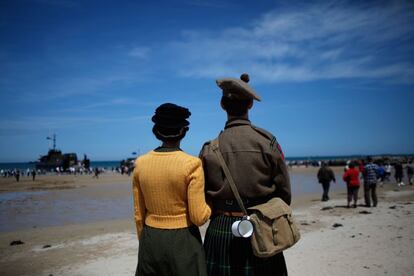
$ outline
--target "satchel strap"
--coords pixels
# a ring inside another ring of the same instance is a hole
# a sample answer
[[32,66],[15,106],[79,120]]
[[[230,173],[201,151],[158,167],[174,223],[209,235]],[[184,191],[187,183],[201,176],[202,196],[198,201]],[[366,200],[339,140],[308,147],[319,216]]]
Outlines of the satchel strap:
[[244,205],[240,195],[234,181],[232,176],[219,149],[219,142],[218,138],[215,139],[211,141],[211,146],[213,151],[216,155],[222,168],[225,175],[230,185],[230,187],[241,209],[246,216],[248,215],[247,211]]

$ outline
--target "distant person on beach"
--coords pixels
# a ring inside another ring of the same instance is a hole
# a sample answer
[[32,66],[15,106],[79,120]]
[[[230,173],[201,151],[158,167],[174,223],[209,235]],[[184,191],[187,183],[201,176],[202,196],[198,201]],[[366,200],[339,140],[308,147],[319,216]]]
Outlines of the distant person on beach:
[[364,161],[360,159],[359,161],[358,159],[358,169],[360,174],[360,178],[363,179],[363,178],[365,167]]
[[98,167],[95,167],[94,172],[94,176],[93,177],[98,179],[99,177],[100,171]]
[[19,182],[20,178],[20,170],[16,170],[15,173],[15,177],[17,182]]
[[403,186],[405,185],[402,180],[403,178],[403,168],[402,164],[398,161],[397,162],[394,166],[395,174],[394,174],[398,187]]
[[377,174],[377,175],[379,182],[380,186],[383,186],[383,184],[385,180],[385,173],[386,175],[385,169],[382,163],[378,165]]
[[201,236],[198,227],[206,223],[212,212],[205,200],[204,189],[204,175],[201,160],[184,152],[180,148],[180,143],[188,131],[189,122],[187,119],[191,114],[188,109],[171,103],[166,103],[157,108],[151,120],[155,123],[152,130],[157,139],[161,141],[163,145],[137,158],[133,178],[134,213],[139,243],[138,262],[136,275],[174,275],[203,276],[207,275],[205,259]]
[[[246,208],[266,202],[273,197],[279,197],[290,205],[291,199],[291,194],[289,177],[282,150],[275,137],[267,131],[252,125],[249,119],[248,110],[252,108],[254,100],[261,100],[248,84],[249,78],[248,74],[243,74],[240,79],[229,78],[217,80],[217,85],[224,91],[220,104],[227,114],[227,121],[223,130],[219,135],[219,149],[222,154],[239,191]],[[209,276],[234,275],[274,275],[272,276],[287,275],[287,270],[283,252],[268,258],[259,258],[253,255],[250,239],[237,237],[232,234],[231,228],[233,223],[241,219],[244,215],[236,200],[222,171],[220,163],[211,148],[211,144],[207,142],[203,147],[200,153],[206,175],[206,195],[213,208],[213,214],[205,236],[204,247],[206,251],[207,268]]]
[[321,201],[328,201],[329,199],[329,195],[330,183],[331,181],[336,182],[336,180],[335,175],[333,171],[326,163],[327,162],[322,162],[321,168],[319,170],[317,174],[317,177],[323,188],[323,193]]
[[408,177],[409,185],[413,185],[412,178],[413,180],[414,169],[414,165],[412,160],[410,160],[406,167],[407,177]]
[[34,181],[35,181],[36,174],[36,170],[34,168],[31,172],[33,182]]
[[378,202],[376,191],[376,190],[378,175],[377,176],[378,166],[374,164],[371,157],[367,157],[367,163],[364,167],[364,193],[365,203],[366,207],[371,207],[371,197],[373,202],[373,207],[376,207]]
[[385,166],[385,180],[390,181],[391,174],[392,170],[392,167],[390,163],[388,162]]
[[359,176],[359,169],[355,168],[355,165],[352,161],[349,165],[349,169],[344,172],[343,176],[343,180],[346,182],[347,186],[347,208],[351,207],[350,206],[351,201],[353,200],[353,207],[356,208],[357,206],[358,197],[358,193],[360,185]]

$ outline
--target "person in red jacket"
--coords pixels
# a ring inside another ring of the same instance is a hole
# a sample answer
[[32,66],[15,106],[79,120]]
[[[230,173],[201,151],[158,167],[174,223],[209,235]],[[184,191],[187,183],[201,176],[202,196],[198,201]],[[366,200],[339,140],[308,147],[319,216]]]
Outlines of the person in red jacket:
[[352,198],[354,201],[353,207],[355,208],[357,207],[358,193],[359,188],[360,184],[359,177],[359,171],[356,167],[355,169],[355,165],[352,161],[349,166],[349,168],[343,175],[343,179],[347,184],[347,206],[349,209]]

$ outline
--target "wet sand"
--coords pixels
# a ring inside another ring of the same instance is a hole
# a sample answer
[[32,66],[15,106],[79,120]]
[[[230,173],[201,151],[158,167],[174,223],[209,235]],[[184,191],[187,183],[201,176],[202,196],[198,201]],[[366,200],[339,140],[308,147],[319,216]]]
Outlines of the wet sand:
[[90,175],[74,176],[65,175],[53,176],[42,176],[34,182],[27,178],[17,183],[12,179],[0,178],[0,185],[0,216],[5,223],[0,224],[0,232],[6,232],[41,227],[83,223],[115,219],[128,218],[132,216],[132,206],[131,183],[130,176],[108,173],[97,179]]
[[[126,176],[107,174],[98,179],[94,179],[90,176],[45,176],[39,179],[40,185],[28,182],[14,189],[12,183],[6,184],[4,178],[0,180],[1,190],[6,192],[0,193],[0,204],[15,204],[19,207],[19,201],[26,200],[40,202],[49,200],[51,204],[56,203],[48,197],[64,196],[55,193],[67,193],[76,208],[46,213],[55,207],[46,205],[39,209],[33,209],[32,212],[44,212],[51,216],[66,216],[68,221],[60,221],[56,226],[23,224],[21,229],[0,232],[0,275],[133,275],[136,267],[138,244],[133,220],[129,213],[121,214],[115,212],[112,218],[99,217],[96,210],[123,201],[130,201],[130,178]],[[414,186],[405,186],[398,189],[392,183],[378,189],[379,203],[378,208],[366,208],[362,207],[346,209],[346,192],[344,184],[338,179],[337,187],[331,195],[332,200],[320,203],[321,188],[297,188],[305,192],[293,198],[294,213],[301,228],[302,238],[297,245],[285,252],[289,275],[409,275],[414,268],[412,261],[414,250],[414,229],[413,225],[414,203]],[[318,169],[312,168],[293,168],[292,179],[312,179]],[[47,191],[52,193],[33,195],[31,199],[9,198],[16,192],[31,192],[34,190],[41,193]],[[78,221],[71,216],[79,216],[82,210],[86,219],[89,215],[93,217],[92,223],[82,220]],[[32,217],[29,211],[21,201],[20,216]],[[108,204],[88,204],[85,200],[100,199]],[[1,216],[1,225],[13,223]],[[10,246],[10,242],[19,240],[25,244]],[[360,202],[362,205],[362,190],[359,191]],[[207,225],[201,228],[204,234]],[[343,226],[332,227],[335,223]],[[9,216],[19,216],[18,212]],[[338,169],[338,176],[343,171]],[[308,185],[318,185],[316,182]],[[82,199],[75,200],[76,196]]]

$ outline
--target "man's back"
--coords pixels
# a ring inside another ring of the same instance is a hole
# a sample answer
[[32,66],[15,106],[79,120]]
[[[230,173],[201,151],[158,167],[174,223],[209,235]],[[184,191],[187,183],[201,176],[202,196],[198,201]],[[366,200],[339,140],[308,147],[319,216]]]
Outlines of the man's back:
[[377,173],[378,167],[377,165],[373,163],[368,163],[370,164],[365,165],[364,170],[364,179],[365,183],[369,184],[373,184],[377,183]]
[[328,182],[328,183],[336,179],[332,170],[332,169],[326,166],[322,166],[319,170],[317,176],[320,183],[324,182]]
[[[228,120],[225,130],[219,136],[219,149],[223,156],[246,207],[248,207],[267,202],[271,197],[279,197],[289,204],[291,199],[289,177],[281,150],[273,135],[264,130],[251,126],[248,116],[248,111],[253,107],[253,100],[261,101],[260,96],[248,85],[249,79],[248,74],[242,74],[241,79],[226,78],[215,81],[223,93],[220,103],[221,107],[226,111]],[[208,202],[212,203],[213,214],[206,232],[204,243],[206,257],[207,271],[210,276],[233,275],[268,275],[283,276],[287,275],[287,270],[283,252],[268,258],[259,258],[255,257],[249,240],[236,237],[232,234],[232,225],[244,216],[230,188],[216,155],[213,151],[210,143],[206,143],[201,150],[200,157],[203,162],[206,183],[205,188]]]
[[[227,122],[225,130],[219,136],[219,140],[220,150],[239,190],[241,197],[246,199],[261,198],[272,196],[277,196],[281,198],[289,204],[291,199],[290,194],[290,183],[288,173],[282,156],[275,138],[269,133],[264,130],[253,127],[248,120],[242,119],[238,119]],[[207,196],[213,203],[218,200],[234,199],[233,194],[221,171],[220,164],[208,144],[203,147],[200,157],[203,161],[205,172],[206,183],[205,187]]]

